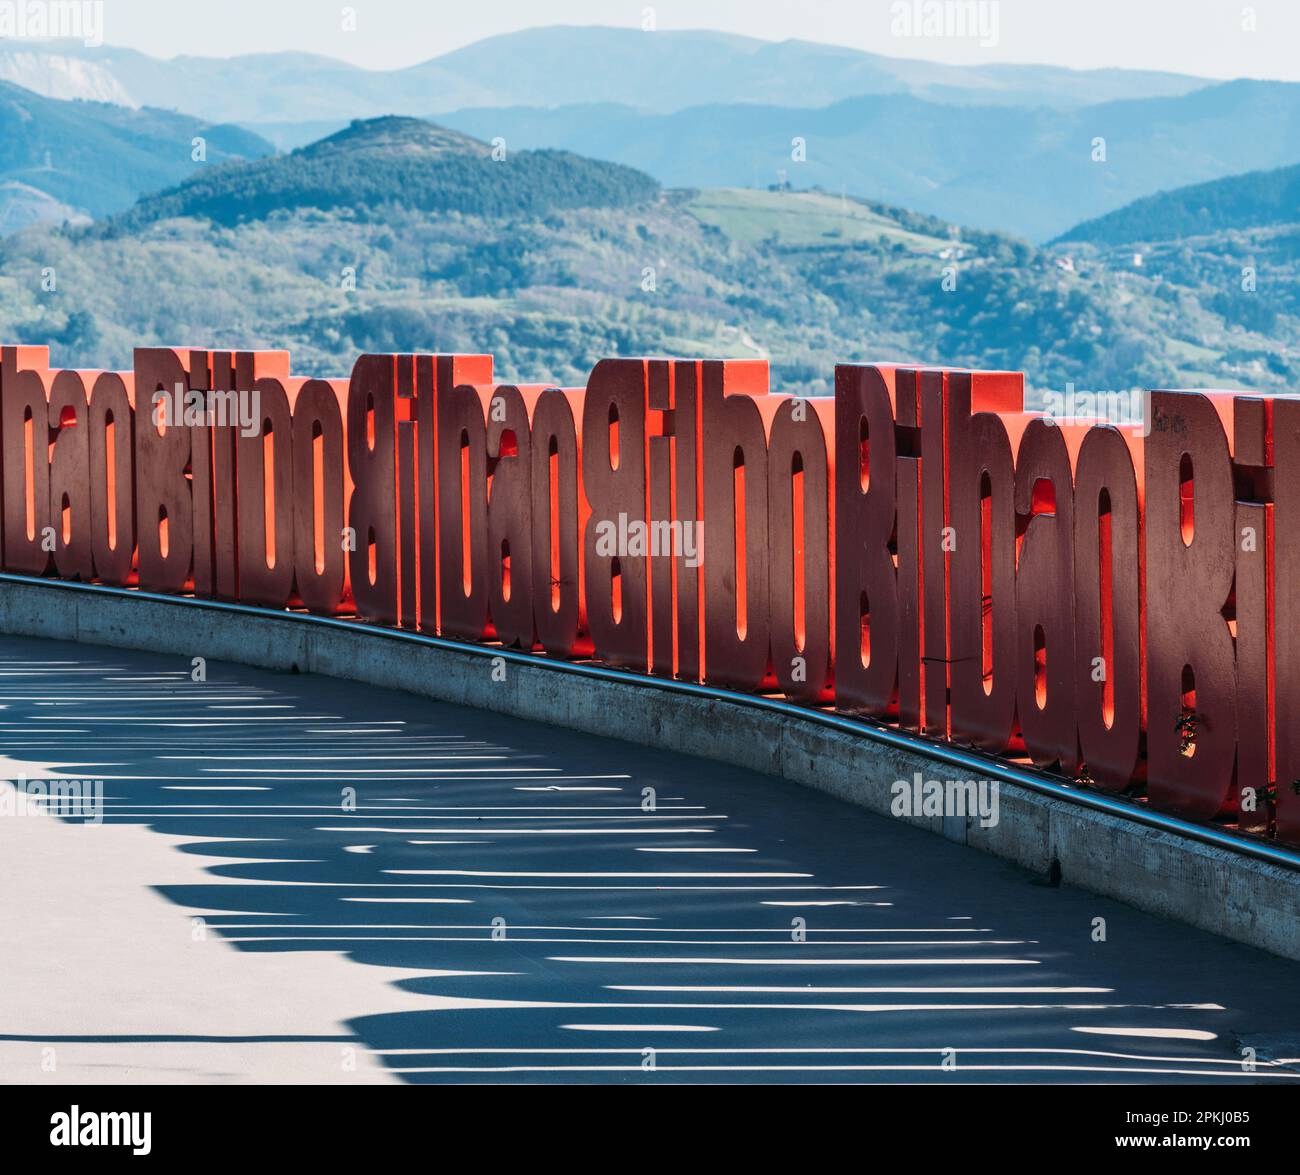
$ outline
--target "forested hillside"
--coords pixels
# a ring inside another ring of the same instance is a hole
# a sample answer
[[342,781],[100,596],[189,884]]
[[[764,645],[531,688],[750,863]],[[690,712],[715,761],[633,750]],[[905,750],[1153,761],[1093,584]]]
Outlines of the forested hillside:
[[[770,356],[777,386],[829,392],[836,361],[891,361],[1025,369],[1035,390],[1121,390],[1141,386],[1245,386],[1284,391],[1296,384],[1300,337],[1297,309],[1274,296],[1243,301],[1233,272],[1205,273],[1188,285],[1085,246],[1049,252],[1003,234],[965,230],[937,218],[823,192],[757,189],[662,190],[640,173],[567,154],[512,152],[501,162],[482,143],[410,119],[363,122],[294,156],[208,169],[198,179],[88,228],[25,233],[0,243],[0,338],[52,343],[58,363],[128,365],[134,344],[288,347],[305,374],[340,374],[363,350],[491,350],[503,378],[578,383],[601,355]],[[57,289],[42,288],[46,266],[58,273]]]

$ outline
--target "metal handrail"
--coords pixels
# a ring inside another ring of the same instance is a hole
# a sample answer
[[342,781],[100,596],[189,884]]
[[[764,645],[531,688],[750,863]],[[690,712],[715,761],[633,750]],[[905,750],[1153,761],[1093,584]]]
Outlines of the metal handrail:
[[1044,771],[1021,767],[984,752],[937,741],[871,720],[804,706],[777,698],[626,671],[588,662],[566,661],[491,645],[475,644],[356,620],[214,600],[74,581],[0,573],[0,581],[204,608],[252,616],[279,618],[412,643],[452,652],[503,658],[508,662],[601,680],[714,700],[807,721],[1021,787],[1078,806],[1091,809],[1295,871],[1300,871],[1300,852],[1236,833],[1159,812],[1114,795],[1082,789]]

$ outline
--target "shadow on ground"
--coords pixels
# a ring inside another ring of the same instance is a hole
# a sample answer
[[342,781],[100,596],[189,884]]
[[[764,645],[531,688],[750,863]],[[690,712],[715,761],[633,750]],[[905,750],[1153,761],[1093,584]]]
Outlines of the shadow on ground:
[[386,966],[419,971],[397,981],[428,1009],[355,1018],[331,1042],[351,1043],[409,1082],[515,1081],[1046,1081],[1296,1080],[1296,1069],[1244,1068],[1239,1038],[1261,1043],[1300,1032],[1300,967],[1073,889],[1049,887],[1005,864],[796,786],[734,768],[333,680],[209,663],[202,683],[184,659],[8,638],[0,644],[0,753],[56,776],[104,778],[107,823],[128,822],[199,840],[182,850],[202,857],[210,882],[161,888],[183,918],[204,909],[207,930],[246,952],[339,951],[387,984]]

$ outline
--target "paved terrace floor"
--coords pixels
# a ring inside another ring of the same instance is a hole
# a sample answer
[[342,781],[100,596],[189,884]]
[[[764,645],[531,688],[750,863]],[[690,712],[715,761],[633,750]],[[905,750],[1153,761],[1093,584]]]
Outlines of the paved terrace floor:
[[[104,823],[22,810],[7,786],[0,842],[0,1081],[235,1081],[924,1082],[1300,1081],[1300,1066],[1264,1062],[1299,1052],[1300,967],[1069,888],[1053,888],[1006,864],[788,783],[723,766],[318,677],[263,673],[214,661],[196,684],[189,660],[10,637],[0,644],[0,777],[103,779]],[[1260,1049],[1254,1073],[1241,1065],[1244,1046]]]

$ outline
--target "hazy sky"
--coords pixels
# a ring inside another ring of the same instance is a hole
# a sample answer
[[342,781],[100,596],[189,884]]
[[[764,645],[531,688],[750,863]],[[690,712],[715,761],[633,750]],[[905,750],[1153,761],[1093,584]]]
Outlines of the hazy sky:
[[[411,65],[490,35],[548,24],[599,24],[641,28],[651,12],[657,29],[713,28],[771,40],[797,38],[844,45],[890,55],[956,62],[1042,62],[1082,68],[1106,66],[1141,67],[1211,76],[1300,79],[1300,0],[1025,0],[981,0],[995,21],[996,37],[942,36],[899,36],[900,8],[942,7],[944,0],[641,0],[271,0],[104,0],[105,41],[162,56],[191,53],[215,56],[294,49],[336,57],[375,69]],[[344,8],[355,10],[355,31],[344,31]]]

